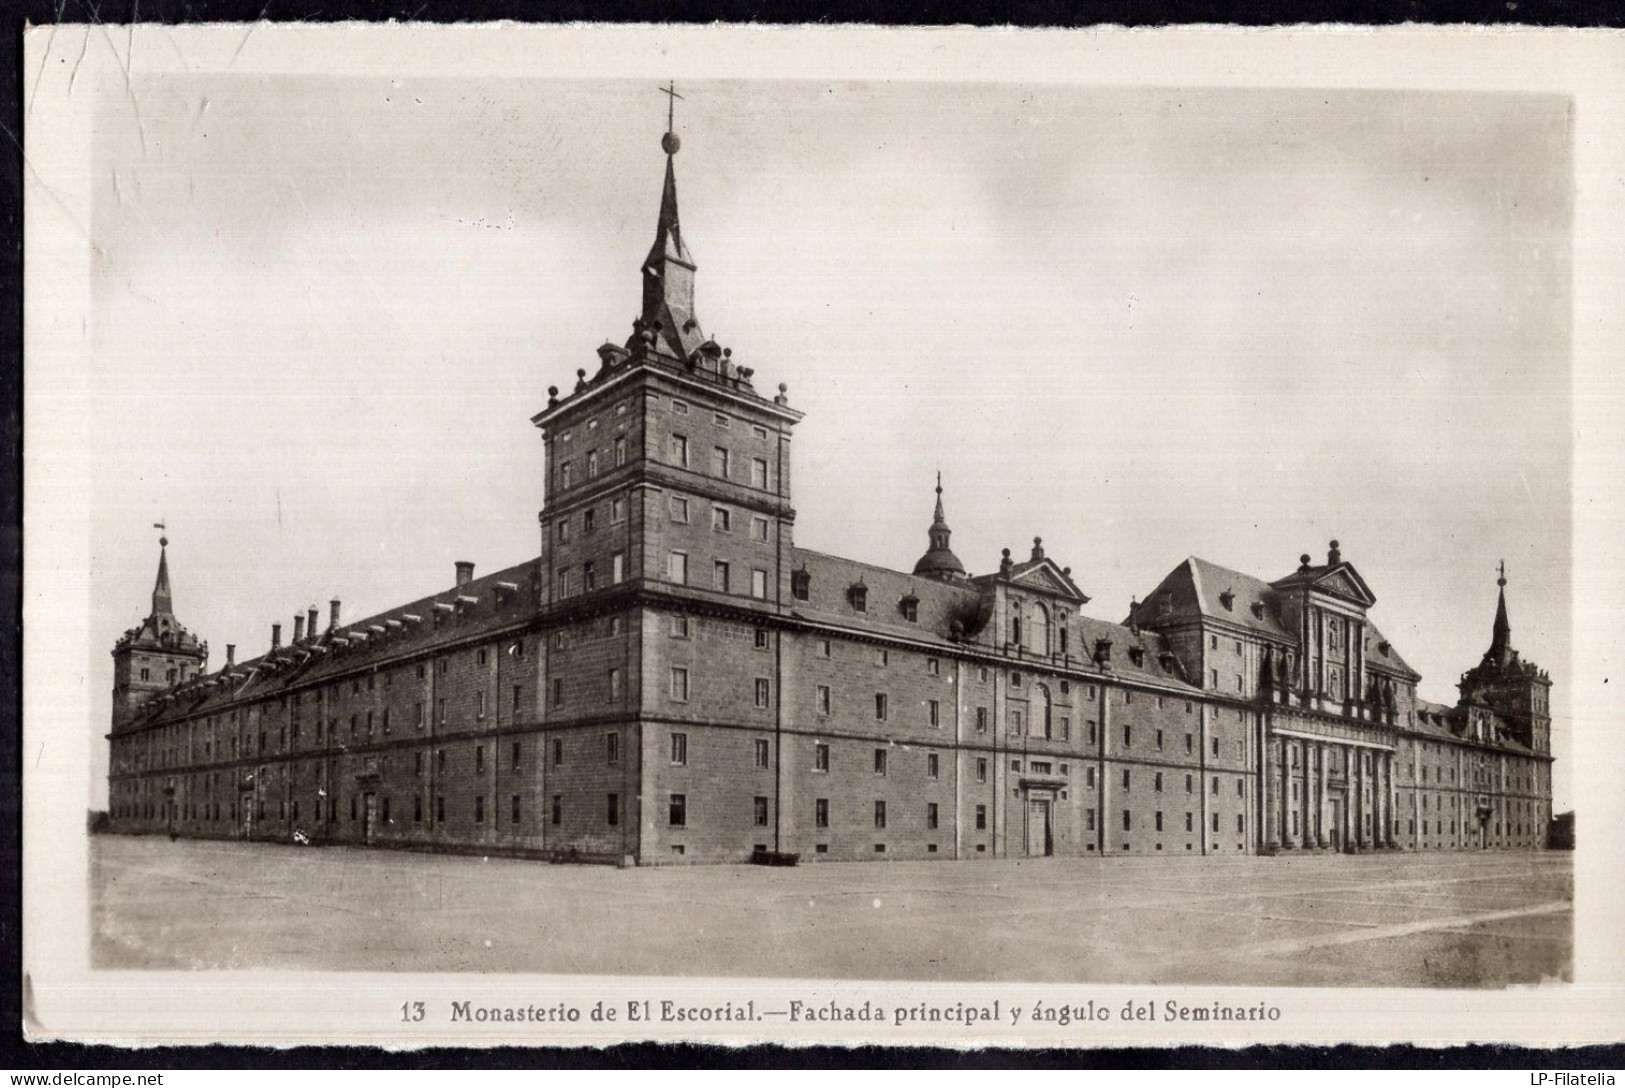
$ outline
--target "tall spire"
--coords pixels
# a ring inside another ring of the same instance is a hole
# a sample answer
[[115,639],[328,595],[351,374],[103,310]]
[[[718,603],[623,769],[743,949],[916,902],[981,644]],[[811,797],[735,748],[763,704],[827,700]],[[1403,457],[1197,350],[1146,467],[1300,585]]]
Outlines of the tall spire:
[[167,537],[160,537],[160,559],[155,584],[152,595],[152,615],[164,615],[173,613],[169,575],[167,565]]
[[668,129],[660,141],[667,157],[663,190],[655,240],[643,265],[643,305],[641,320],[645,327],[657,327],[656,341],[660,349],[683,360],[706,340],[694,315],[694,276],[696,266],[683,240],[678,211],[674,164],[681,142],[674,130],[674,102],[680,97],[672,85],[660,90],[668,96]]
[[1493,628],[1492,639],[1489,655],[1499,662],[1504,662],[1510,652],[1510,627],[1506,605],[1505,588],[1507,581],[1505,575],[1505,565],[1504,560],[1500,562],[1497,584],[1499,588],[1497,610]]
[[941,471],[937,473],[936,498],[933,522],[928,532],[929,548],[917,563],[913,573],[917,575],[945,581],[965,579],[967,575],[963,566],[951,549],[950,544],[951,531],[946,522],[942,496]]

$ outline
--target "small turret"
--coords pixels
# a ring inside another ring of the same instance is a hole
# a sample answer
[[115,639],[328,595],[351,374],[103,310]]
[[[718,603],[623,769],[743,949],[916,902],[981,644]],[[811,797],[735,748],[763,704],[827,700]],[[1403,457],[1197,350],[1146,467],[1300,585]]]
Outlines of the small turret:
[[962,581],[968,578],[964,566],[950,548],[951,531],[946,522],[942,498],[941,475],[939,471],[936,486],[936,501],[933,522],[928,532],[929,548],[916,564],[913,573],[918,576],[944,581]]

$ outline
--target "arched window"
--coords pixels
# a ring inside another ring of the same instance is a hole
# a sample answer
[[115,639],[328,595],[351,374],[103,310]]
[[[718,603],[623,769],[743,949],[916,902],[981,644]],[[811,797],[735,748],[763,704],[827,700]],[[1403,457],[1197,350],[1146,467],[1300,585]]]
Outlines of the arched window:
[[1034,603],[1028,646],[1035,652],[1047,655],[1050,651],[1050,631],[1049,612],[1042,603]]

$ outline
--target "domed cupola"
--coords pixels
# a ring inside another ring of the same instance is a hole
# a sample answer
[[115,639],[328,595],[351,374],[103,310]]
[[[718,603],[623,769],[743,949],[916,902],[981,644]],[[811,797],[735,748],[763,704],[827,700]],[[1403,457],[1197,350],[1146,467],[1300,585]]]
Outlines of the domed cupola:
[[946,523],[942,500],[941,476],[939,471],[937,480],[934,519],[929,531],[930,547],[917,563],[913,571],[915,575],[943,581],[962,581],[967,579],[966,569],[950,548],[951,531]]

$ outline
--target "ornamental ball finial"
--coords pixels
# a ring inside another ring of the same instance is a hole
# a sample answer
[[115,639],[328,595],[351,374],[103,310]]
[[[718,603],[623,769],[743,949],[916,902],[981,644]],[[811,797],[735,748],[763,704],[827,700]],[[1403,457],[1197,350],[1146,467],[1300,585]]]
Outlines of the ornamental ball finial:
[[680,149],[681,144],[678,136],[674,133],[669,131],[663,135],[661,143],[662,148],[668,156],[675,155]]
[[[168,541],[166,536],[160,536],[160,547],[167,547]],[[1504,585],[1504,579],[1502,583]]]

